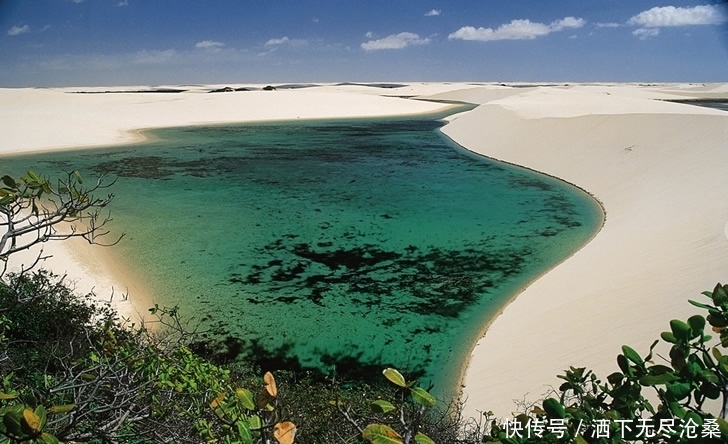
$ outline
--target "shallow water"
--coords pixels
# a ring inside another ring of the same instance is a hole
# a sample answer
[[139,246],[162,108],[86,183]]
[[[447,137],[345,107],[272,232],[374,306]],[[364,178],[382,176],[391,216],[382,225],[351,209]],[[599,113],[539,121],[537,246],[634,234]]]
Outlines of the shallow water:
[[220,354],[251,353],[263,366],[311,368],[343,378],[380,376],[382,367],[393,366],[435,384],[435,392],[445,397],[456,389],[458,373],[484,323],[524,285],[580,248],[602,224],[599,206],[584,193],[553,178],[479,157],[456,146],[437,131],[442,122],[421,119],[296,122],[165,129],[152,133],[161,140],[143,145],[2,159],[3,170],[17,173],[31,165],[50,177],[62,170],[79,169],[87,177],[105,173],[118,178],[113,205],[114,229],[129,234],[116,249],[161,305],[179,305],[184,315],[202,322],[227,344],[214,350]]

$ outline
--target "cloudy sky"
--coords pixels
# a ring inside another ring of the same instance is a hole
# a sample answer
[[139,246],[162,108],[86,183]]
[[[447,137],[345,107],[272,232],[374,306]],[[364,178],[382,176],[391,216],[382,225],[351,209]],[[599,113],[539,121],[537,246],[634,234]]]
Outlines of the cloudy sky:
[[51,86],[138,85],[201,83],[361,82],[382,81],[582,81],[701,82],[728,81],[728,4],[722,0],[359,0],[0,0],[0,86]]

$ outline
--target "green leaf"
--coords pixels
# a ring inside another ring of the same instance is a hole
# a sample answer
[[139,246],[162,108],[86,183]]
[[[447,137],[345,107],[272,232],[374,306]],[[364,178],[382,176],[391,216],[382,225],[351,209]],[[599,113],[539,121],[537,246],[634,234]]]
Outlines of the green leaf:
[[718,368],[724,376],[728,376],[728,356],[724,356],[718,364]]
[[644,362],[640,356],[635,350],[630,347],[626,345],[622,345],[622,351],[626,358],[634,363],[638,365],[642,365]]
[[557,400],[553,398],[549,398],[543,401],[543,408],[550,417],[558,419],[563,419],[567,416],[563,405]]
[[73,174],[76,178],[79,184],[83,184],[83,179],[79,171],[74,169]]
[[714,362],[713,358],[709,352],[703,351],[702,353],[703,357],[703,361],[708,368],[714,368],[716,365],[715,360]]
[[715,287],[712,293],[712,298],[715,304],[719,306],[725,305],[728,301],[728,294],[723,286],[719,282]]
[[14,435],[19,436],[23,434],[21,423],[21,419],[23,415],[23,405],[17,406],[11,410],[7,411],[3,416],[3,422],[5,427],[8,432]]
[[714,307],[706,304],[691,300],[688,300],[689,303],[694,306],[700,308],[709,310],[714,309]]
[[719,362],[722,360],[723,356],[720,350],[716,347],[714,347],[711,351],[712,353],[714,358]]
[[403,444],[403,438],[394,430],[390,427],[380,424],[370,424],[362,431],[362,437],[373,444]]
[[36,173],[36,172],[32,170],[28,170],[27,173],[28,178],[32,181],[37,183],[42,181],[42,180],[41,176]]
[[45,426],[47,422],[47,412],[44,406],[41,405],[36,408],[34,412],[36,416],[40,419],[40,424],[38,430],[42,430]]
[[262,422],[261,418],[257,415],[254,415],[248,418],[248,422],[250,429],[255,430],[260,430],[262,427]]
[[669,401],[668,404],[669,409],[672,414],[676,417],[681,419],[685,417],[686,412],[684,408],[679,402],[675,401]]
[[670,321],[670,326],[673,334],[678,341],[688,341],[690,338],[690,326],[681,320],[674,319]]
[[679,370],[683,368],[686,364],[686,353],[683,348],[677,345],[671,347],[669,354],[671,359],[670,362],[674,369]]
[[0,400],[11,400],[17,398],[17,395],[15,394],[0,393]]
[[372,410],[376,413],[387,413],[397,408],[391,403],[385,400],[376,400],[371,403]]
[[658,345],[660,341],[658,340],[654,340],[649,349],[649,351],[648,355],[644,358],[643,362],[652,362],[654,350],[657,345]]
[[238,399],[244,407],[248,410],[256,410],[256,404],[252,393],[248,389],[244,388],[240,388],[235,391]]
[[420,387],[416,387],[411,390],[411,394],[413,399],[416,403],[425,407],[434,407],[436,403],[436,399],[429,393],[424,389]]
[[713,384],[718,384],[720,379],[719,379],[718,375],[713,372],[712,370],[704,369],[700,371],[700,375],[705,382]]
[[706,398],[714,400],[719,398],[722,392],[715,386],[717,385],[707,383],[703,383],[700,387],[700,391]]
[[644,386],[650,386],[661,385],[676,381],[680,379],[679,376],[672,373],[665,373],[667,374],[655,375],[645,375],[639,379],[639,383]]
[[405,379],[396,369],[391,368],[387,368],[383,370],[383,375],[391,382],[398,386],[403,388],[407,386]]
[[721,418],[717,418],[717,422],[719,426],[719,429],[724,438],[728,436],[728,422],[725,420]]
[[608,375],[607,380],[610,384],[615,385],[616,385],[621,382],[624,377],[623,373],[617,372],[611,373],[613,374]]
[[75,404],[68,404],[64,405],[57,405],[53,406],[48,409],[49,412],[55,414],[67,413],[73,410],[76,406]]
[[711,326],[719,328],[728,327],[728,321],[722,313],[718,312],[719,313],[712,313],[707,316],[707,319]]
[[237,437],[242,444],[253,444],[253,438],[251,432],[250,427],[247,422],[242,421],[238,421],[235,423],[236,427],[238,436]]
[[17,188],[18,184],[16,182],[13,178],[7,175],[6,175],[2,177],[2,179],[3,183],[8,187],[12,189],[13,189]]
[[575,438],[575,444],[588,444],[588,440],[587,442],[581,435],[577,435]]
[[666,385],[667,391],[669,398],[676,401],[680,401],[690,395],[692,388],[690,383],[684,382],[677,382],[675,383],[669,383]]
[[633,372],[626,357],[622,354],[617,355],[617,362],[620,369],[623,373],[624,375],[629,376],[633,376]]
[[44,443],[49,444],[60,444],[60,441],[54,436],[48,433],[44,432],[41,436],[41,439]]
[[656,364],[648,368],[648,373],[653,376],[660,375],[667,373],[671,373],[673,370],[672,368],[664,365]]
[[418,432],[415,436],[415,442],[418,444],[435,444],[435,442],[430,438],[426,435],[421,432]]
[[699,336],[703,333],[705,326],[705,318],[700,315],[695,315],[688,318],[688,323],[690,327],[691,333],[691,339]]

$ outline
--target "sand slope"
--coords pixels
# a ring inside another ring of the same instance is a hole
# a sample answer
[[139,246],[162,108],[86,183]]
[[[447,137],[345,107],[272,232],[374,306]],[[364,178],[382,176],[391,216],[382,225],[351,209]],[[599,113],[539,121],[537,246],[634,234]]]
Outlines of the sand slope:
[[554,377],[572,365],[593,368],[604,378],[617,369],[615,360],[622,344],[630,344],[643,353],[675,317],[684,319],[697,310],[687,303],[688,298],[700,299],[700,291],[711,289],[717,281],[728,281],[728,174],[728,113],[647,99],[642,88],[632,88],[636,94],[628,95],[622,86],[619,94],[605,95],[605,89],[540,89],[493,101],[456,118],[443,131],[465,147],[488,156],[529,167],[577,184],[602,202],[607,214],[602,231],[582,250],[527,288],[495,321],[475,348],[464,382],[468,414],[477,415],[478,411],[491,410],[502,418],[516,409],[512,399],[536,400],[559,380]]

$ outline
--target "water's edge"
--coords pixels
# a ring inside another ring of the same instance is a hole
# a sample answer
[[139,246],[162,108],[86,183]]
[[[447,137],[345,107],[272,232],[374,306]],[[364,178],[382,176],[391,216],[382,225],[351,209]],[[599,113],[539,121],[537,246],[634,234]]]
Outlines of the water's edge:
[[535,282],[540,279],[551,271],[567,261],[594,240],[606,223],[607,213],[603,203],[598,197],[576,184],[547,173],[522,165],[510,162],[473,151],[458,143],[456,139],[443,132],[446,125],[438,131],[444,137],[462,149],[471,153],[476,156],[485,158],[497,162],[510,165],[552,178],[569,186],[589,197],[601,214],[601,222],[593,231],[592,235],[580,246],[562,260],[526,282],[499,306],[494,311],[485,321],[477,335],[470,341],[470,350],[460,367],[456,385],[449,388],[448,393],[455,394],[451,399],[463,401],[466,394],[464,380],[469,367],[473,352],[479,340],[483,338],[496,320],[518,296]]
[[[528,274],[526,281],[513,286],[509,294],[502,303],[488,309],[486,313],[482,314],[467,343],[460,346],[462,359],[456,365],[448,366],[452,371],[440,378],[438,382],[450,381],[447,389],[438,391],[442,396],[460,394],[465,370],[468,364],[470,355],[475,345],[489,327],[493,321],[505,308],[509,303],[516,299],[521,292],[532,283],[551,270],[568,259],[585,246],[597,235],[604,223],[605,217],[604,209],[600,202],[586,191],[575,185],[541,172],[487,157],[471,151],[457,143],[457,141],[444,134],[441,130],[437,130],[439,136],[458,149],[468,153],[473,156],[490,160],[516,167],[532,173],[542,175],[567,185],[590,198],[594,205],[598,206],[601,219],[587,240],[580,245],[576,245],[571,248],[569,254],[553,264],[549,264],[548,268],[535,270]],[[452,109],[448,114],[440,113],[425,117],[421,115],[414,116],[418,119],[439,119],[453,113]],[[119,261],[127,270],[132,270],[132,259],[128,257],[119,257]],[[151,135],[156,129],[143,132],[144,136],[152,140],[156,137]],[[412,116],[399,116],[395,119],[406,120]],[[117,146],[116,149],[125,149],[125,146]],[[198,125],[184,128],[200,128]],[[447,396],[447,399],[454,399],[454,396]],[[353,121],[358,119],[347,119],[344,121]],[[146,307],[137,307],[143,311]],[[461,108],[454,112],[462,112]],[[367,121],[372,119],[361,119]],[[205,128],[211,125],[204,125]]]

